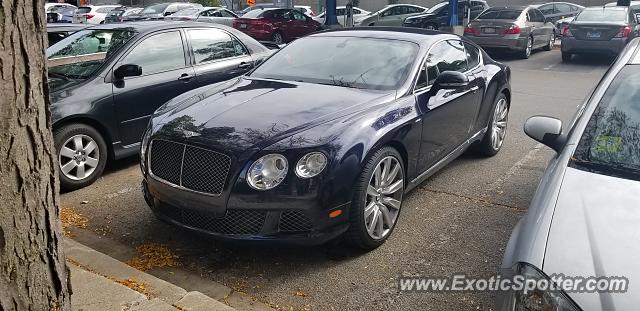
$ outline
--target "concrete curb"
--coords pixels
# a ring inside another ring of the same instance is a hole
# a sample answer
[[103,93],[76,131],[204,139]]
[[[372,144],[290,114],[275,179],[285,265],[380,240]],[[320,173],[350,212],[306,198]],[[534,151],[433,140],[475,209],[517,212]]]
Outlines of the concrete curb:
[[[182,288],[131,267],[124,263],[66,237],[63,244],[66,256],[72,265],[76,265],[81,269],[72,268],[72,285],[74,277],[81,278],[83,283],[78,283],[74,286],[85,287],[85,283],[102,284],[112,283],[123,288],[111,287],[115,294],[97,292],[94,296],[96,300],[100,300],[101,296],[107,295],[118,296],[113,298],[121,298],[132,293],[123,292],[121,288],[132,290],[118,283],[114,280],[134,280],[144,285],[152,299],[144,302],[137,310],[164,310],[171,306],[187,310],[195,310],[234,311],[235,309],[224,304],[197,291],[188,292]],[[85,271],[94,273],[102,278],[98,278],[87,275]],[[92,309],[89,303],[83,310],[87,311]],[[140,294],[136,299],[148,298],[144,295]],[[73,291],[82,293],[86,296],[86,291]],[[92,297],[82,297],[86,300]],[[96,308],[101,309],[97,304]]]

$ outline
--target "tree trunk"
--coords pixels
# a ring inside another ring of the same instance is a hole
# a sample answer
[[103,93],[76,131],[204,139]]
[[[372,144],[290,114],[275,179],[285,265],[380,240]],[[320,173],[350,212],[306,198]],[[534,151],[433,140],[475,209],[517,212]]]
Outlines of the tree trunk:
[[55,167],[54,148],[50,125],[50,120],[46,65],[44,53],[47,46],[44,0],[0,0],[2,4],[0,8],[0,249],[0,310],[70,310],[70,289],[69,274],[61,246],[62,238],[58,204],[58,181]]

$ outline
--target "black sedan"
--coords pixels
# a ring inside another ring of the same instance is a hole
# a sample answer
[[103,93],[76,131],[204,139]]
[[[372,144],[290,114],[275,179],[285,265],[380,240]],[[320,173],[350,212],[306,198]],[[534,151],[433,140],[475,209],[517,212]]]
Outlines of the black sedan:
[[481,155],[490,156],[497,154],[504,141],[511,96],[508,67],[494,61],[475,44],[458,36],[419,29],[369,28],[323,32],[299,39],[285,47],[245,76],[189,92],[166,103],[154,115],[143,139],[141,165],[144,173],[143,190],[147,202],[157,217],[183,227],[227,239],[272,240],[316,244],[344,235],[355,246],[372,249],[382,244],[392,232],[399,217],[404,194],[471,147]]
[[117,159],[137,154],[140,148],[140,141],[152,113],[166,101],[192,89],[233,78],[246,72],[272,52],[243,33],[225,26],[193,23],[141,22],[103,25],[78,31],[48,48],[48,70],[54,138],[60,165],[60,180],[62,188],[68,190],[83,187],[95,181],[101,174],[107,159]]

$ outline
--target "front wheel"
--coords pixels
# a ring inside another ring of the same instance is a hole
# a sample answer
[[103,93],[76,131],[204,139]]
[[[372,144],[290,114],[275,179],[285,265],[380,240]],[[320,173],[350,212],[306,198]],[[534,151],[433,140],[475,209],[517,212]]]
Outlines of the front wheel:
[[277,31],[272,34],[272,41],[277,44],[279,45],[284,43],[284,39],[282,33],[281,33]]
[[107,158],[107,147],[105,141],[97,130],[90,126],[83,124],[70,124],[57,129],[54,133],[54,139],[58,158],[60,185],[63,190],[73,190],[88,186],[101,176],[106,164]]
[[401,155],[394,148],[384,147],[374,152],[366,163],[356,184],[350,212],[350,225],[345,237],[350,244],[363,249],[372,250],[383,244],[392,232],[399,217],[404,191],[404,168]]
[[555,45],[556,35],[555,37],[555,33],[556,32],[552,33],[551,37],[548,43],[544,48],[545,51],[549,51],[553,50],[553,49]]
[[488,157],[496,155],[500,150],[504,142],[507,129],[509,105],[506,97],[504,93],[501,93],[497,98],[494,107],[484,138],[474,146],[474,150],[477,154]]

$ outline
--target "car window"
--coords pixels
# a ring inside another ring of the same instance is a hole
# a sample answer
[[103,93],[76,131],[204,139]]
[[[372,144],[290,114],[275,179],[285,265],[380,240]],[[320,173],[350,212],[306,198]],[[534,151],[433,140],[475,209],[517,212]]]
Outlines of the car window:
[[554,14],[554,5],[552,4],[549,4],[541,6],[540,5],[539,10],[545,15],[549,15]]
[[86,60],[82,60],[66,64],[49,67],[49,72],[58,74],[77,79],[83,79],[88,77],[101,67],[105,60],[112,55],[132,38],[136,32],[121,30],[81,30],[61,40],[47,49],[47,58],[50,60],[60,58],[70,58],[89,55],[103,53],[98,59]]
[[353,14],[360,14],[363,13],[359,10],[354,8],[353,10]]
[[532,11],[534,20],[532,21],[544,23],[545,22],[545,18],[543,14],[538,10],[537,9],[533,9]]
[[92,11],[91,7],[79,7],[76,11],[76,13],[81,14],[88,13]]
[[206,63],[211,61],[220,60],[237,56],[247,54],[246,49],[238,42],[234,42],[235,40],[228,34],[220,30],[214,29],[191,29],[187,31],[189,36],[193,53],[194,53],[196,64]]
[[631,178],[640,181],[640,70],[639,65],[628,65],[620,71],[603,96],[590,119],[577,147],[573,158],[576,165],[580,168],[585,168],[609,175]]
[[223,17],[234,18],[238,17],[236,16],[231,12],[227,10],[221,10],[220,12],[222,16]]
[[467,58],[468,68],[471,69],[479,65],[480,63],[480,53],[479,49],[472,45],[467,43],[464,44]]
[[555,13],[558,14],[569,14],[571,11],[571,6],[567,4],[561,3],[556,3],[555,6]]
[[183,46],[180,31],[173,31],[152,35],[146,38],[130,51],[129,54],[119,63],[126,64],[135,64],[142,67],[143,75],[149,75],[157,73],[181,68],[185,67],[185,62]]
[[384,11],[380,14],[381,17],[392,16],[392,15],[396,15],[394,11],[395,7],[394,8],[390,8]]
[[99,13],[107,13],[113,10],[115,8],[111,7],[103,7],[96,9],[96,12]]
[[519,18],[522,13],[522,10],[506,9],[489,9],[478,16],[478,19],[489,19],[510,20],[515,20]]
[[293,19],[301,21],[306,21],[307,19],[304,14],[303,14],[296,10],[293,10],[289,13],[292,15]]
[[623,9],[615,8],[605,9],[601,8],[593,9],[589,8],[584,10],[576,16],[575,21],[601,22],[625,22],[627,19],[627,11]]
[[580,9],[580,7],[574,6],[570,6],[572,12],[579,11]]
[[336,15],[341,16],[346,15],[346,10],[341,8],[336,10]]
[[407,9],[407,13],[410,14],[423,12],[424,10],[420,8],[416,7],[408,6]]
[[445,71],[454,71],[463,72],[467,71],[467,56],[462,42],[458,40],[448,40],[436,44],[430,51],[428,56],[427,65],[429,76],[428,78],[430,83],[437,77],[430,74],[435,70],[433,69],[429,69],[429,67],[436,67],[439,74]]

